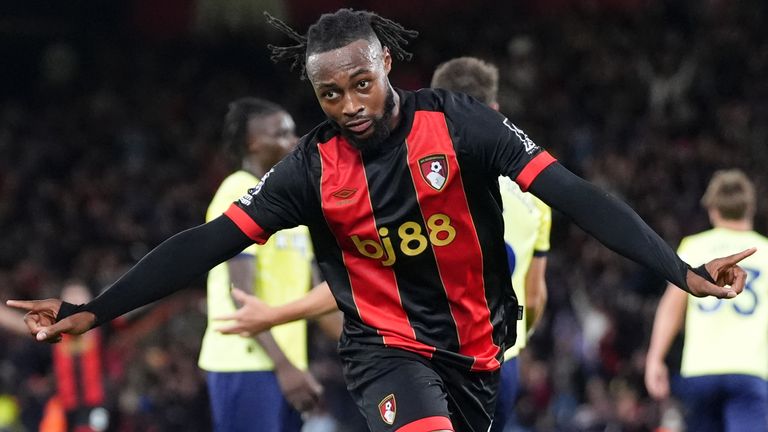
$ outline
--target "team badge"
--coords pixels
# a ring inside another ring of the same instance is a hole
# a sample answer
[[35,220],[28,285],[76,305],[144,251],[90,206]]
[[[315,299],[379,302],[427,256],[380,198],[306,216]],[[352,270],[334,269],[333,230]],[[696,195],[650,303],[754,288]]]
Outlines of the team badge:
[[378,406],[381,417],[383,421],[389,425],[391,425],[394,423],[396,416],[396,402],[394,394],[389,394],[380,402]]
[[419,160],[420,171],[423,178],[430,186],[436,190],[440,191],[447,181],[449,173],[448,172],[448,167],[446,155],[430,155]]

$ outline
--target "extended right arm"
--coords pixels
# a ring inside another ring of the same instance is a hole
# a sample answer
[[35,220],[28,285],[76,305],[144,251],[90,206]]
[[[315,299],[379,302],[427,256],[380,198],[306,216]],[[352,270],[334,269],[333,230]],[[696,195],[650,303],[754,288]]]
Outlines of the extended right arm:
[[128,312],[174,293],[187,285],[190,281],[237,254],[253,242],[226,216],[220,216],[210,222],[177,234],[162,243],[143,258],[107,290],[89,303],[82,305],[73,305],[56,300],[26,301],[9,301],[8,305],[27,310],[27,324],[40,341],[57,341],[62,333],[79,334]]

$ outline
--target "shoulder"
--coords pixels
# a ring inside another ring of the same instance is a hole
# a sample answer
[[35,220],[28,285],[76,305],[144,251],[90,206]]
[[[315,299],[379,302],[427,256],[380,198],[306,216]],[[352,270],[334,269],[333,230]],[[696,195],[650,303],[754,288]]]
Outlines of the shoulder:
[[306,154],[315,150],[318,143],[323,143],[327,142],[333,138],[340,135],[340,131],[330,120],[326,120],[316,126],[309,132],[300,138],[295,152]]
[[475,106],[479,108],[483,107],[489,109],[489,108],[464,93],[459,93],[437,88],[425,88],[412,92],[415,102],[415,109],[421,111],[451,111],[458,108],[470,109]]

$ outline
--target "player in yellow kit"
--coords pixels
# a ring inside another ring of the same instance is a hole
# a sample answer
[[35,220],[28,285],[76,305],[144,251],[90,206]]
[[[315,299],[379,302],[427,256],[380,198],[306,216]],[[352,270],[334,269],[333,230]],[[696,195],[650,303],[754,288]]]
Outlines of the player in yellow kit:
[[[311,409],[319,396],[320,386],[307,371],[306,322],[300,321],[276,327],[255,337],[243,337],[239,335],[224,335],[214,330],[213,317],[234,312],[246,291],[269,304],[281,304],[304,295],[310,287],[313,257],[308,230],[302,226],[278,232],[263,246],[252,245],[225,263],[218,265],[209,272],[207,288],[209,324],[202,343],[199,364],[207,373],[215,430],[219,432],[257,430],[282,432],[299,431],[301,427],[300,411]],[[230,104],[224,127],[224,139],[230,151],[241,164],[241,168],[226,178],[217,191],[207,211],[206,221],[219,217],[247,189],[259,184],[259,178],[296,145],[293,120],[287,112],[276,104],[258,98],[244,98]]]
[[655,399],[666,399],[670,393],[670,382],[664,359],[675,336],[686,325],[681,372],[683,382],[675,392],[685,405],[687,431],[768,431],[768,310],[768,239],[753,230],[753,218],[756,207],[754,186],[744,173],[738,170],[718,171],[712,179],[702,200],[714,228],[682,239],[678,254],[693,266],[703,263],[715,256],[740,250],[746,247],[757,247],[757,252],[742,262],[748,276],[743,294],[737,298],[729,300],[693,297],[673,286],[668,287],[658,306],[646,364],[645,381],[649,392]]

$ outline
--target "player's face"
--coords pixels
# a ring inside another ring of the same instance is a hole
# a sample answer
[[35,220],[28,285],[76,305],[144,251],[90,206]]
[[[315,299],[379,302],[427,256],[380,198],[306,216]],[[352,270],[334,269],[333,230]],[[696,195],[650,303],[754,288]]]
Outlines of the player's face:
[[295,134],[295,125],[293,119],[288,113],[281,111],[262,117],[256,117],[250,120],[248,124],[249,139],[249,149],[261,159],[265,167],[271,167],[291,151],[294,149],[297,143],[297,137]]
[[334,50],[310,55],[307,60],[307,72],[321,107],[328,118],[338,124],[343,135],[354,145],[362,150],[375,147],[388,137],[397,120],[398,112],[398,97],[389,83],[388,74],[391,69],[391,57],[387,48],[382,48],[379,42],[361,39]]

